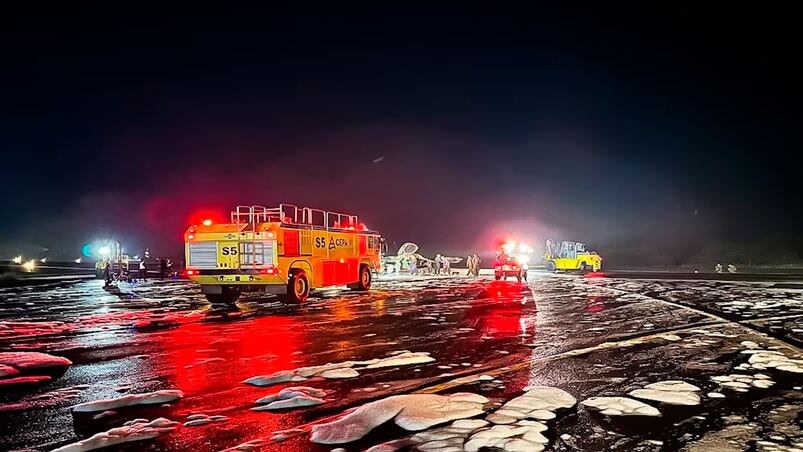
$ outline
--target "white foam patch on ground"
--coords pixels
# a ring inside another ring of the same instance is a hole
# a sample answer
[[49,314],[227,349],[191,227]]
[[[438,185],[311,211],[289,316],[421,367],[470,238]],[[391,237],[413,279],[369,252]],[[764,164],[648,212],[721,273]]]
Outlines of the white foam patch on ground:
[[563,408],[570,408],[577,403],[575,397],[563,390],[558,388],[546,386],[533,386],[525,388],[526,392],[524,395],[515,398],[503,405],[503,408],[511,408],[515,409],[520,407],[524,409],[537,410],[546,410],[553,411]]
[[267,404],[279,400],[283,400],[303,395],[314,397],[325,397],[326,391],[314,388],[303,386],[299,386],[295,387],[289,387],[283,389],[277,393],[256,400],[255,403],[260,404]]
[[636,389],[628,393],[630,396],[641,399],[655,401],[671,405],[675,405],[692,406],[699,405],[700,401],[700,396],[693,392],[671,391],[666,391],[650,389]]
[[311,441],[321,444],[342,444],[360,439],[376,427],[392,419],[399,427],[412,431],[423,430],[435,425],[458,419],[469,418],[483,413],[483,405],[490,400],[482,396],[470,393],[456,393],[448,395],[424,394],[397,395],[366,404],[332,422],[312,426]]
[[566,408],[571,408],[576,404],[576,400],[571,394],[558,388],[546,386],[528,387],[526,393],[507,402],[497,411],[488,415],[486,419],[496,425],[473,434],[463,446],[466,451],[477,451],[483,448],[498,448],[508,451],[542,451],[548,443],[548,439],[541,433],[548,428],[543,423],[530,420],[546,421],[556,418],[555,410]]
[[219,415],[212,415],[212,416],[204,414],[194,414],[188,416],[186,421],[183,425],[187,427],[199,426],[217,422],[225,422],[228,418],[227,416]]
[[268,411],[297,408],[325,404],[325,400],[318,398],[306,396],[297,396],[287,399],[276,401],[264,406],[252,408],[253,411]]
[[282,390],[275,394],[258,399],[255,403],[265,405],[251,409],[255,411],[267,411],[319,405],[326,402],[321,398],[326,396],[326,391],[308,387],[290,387]]
[[696,386],[680,380],[665,380],[667,381],[662,381],[648,384],[644,387],[647,389],[658,390],[662,391],[685,392],[697,392],[701,390],[700,388]]
[[328,379],[345,379],[354,378],[359,376],[359,372],[351,368],[342,368],[340,369],[334,369],[325,371],[320,373],[319,376]]
[[0,387],[5,386],[17,385],[22,384],[33,384],[48,383],[53,379],[49,376],[36,375],[38,376],[22,376],[4,379],[0,379]]
[[295,374],[294,371],[289,371],[285,370],[283,371],[279,371],[268,375],[252,377],[243,381],[243,383],[256,386],[270,386],[286,382],[297,382],[306,380],[307,378]]
[[463,451],[463,445],[470,434],[481,428],[486,428],[490,426],[488,421],[480,419],[462,419],[453,422],[446,426],[428,430],[417,433],[411,436],[391,441],[377,445],[367,449],[367,452],[388,452],[392,451],[412,449],[424,451],[437,451],[442,452],[453,451]]
[[774,369],[786,372],[795,373],[799,374],[803,372],[803,359],[792,359],[779,352],[763,350],[757,350],[749,357],[748,362],[753,369],[761,370],[766,369]]
[[98,433],[86,439],[56,449],[51,452],[80,452],[94,450],[108,447],[128,442],[140,441],[155,438],[163,434],[174,430],[177,423],[164,418],[159,418],[152,421],[142,420],[120,427],[113,428],[107,431]]
[[29,371],[35,369],[40,369],[56,367],[66,367],[72,365],[71,361],[65,358],[44,353],[36,352],[0,352],[0,365],[9,366],[15,368],[20,371]]
[[79,404],[72,407],[72,412],[99,412],[137,405],[148,405],[168,403],[180,399],[185,395],[181,390],[161,390],[153,392],[140,394],[132,394],[124,396],[118,398],[101,400]]
[[379,359],[366,365],[365,368],[370,369],[419,364],[427,363],[436,361],[427,352],[416,352],[402,351],[388,358]]
[[248,378],[242,383],[258,386],[269,386],[286,382],[299,382],[315,377],[331,379],[345,379],[359,377],[359,370],[393,367],[428,363],[436,361],[426,352],[412,352],[404,350],[393,352],[389,357],[360,361],[348,361],[337,363],[329,363],[318,366],[303,367],[292,370],[279,371],[269,375]]
[[324,365],[298,368],[293,371],[295,374],[305,378],[310,378],[315,376],[319,376],[323,373],[346,368],[351,368],[357,363],[353,361],[345,361],[347,362],[335,363],[328,363]]
[[548,409],[554,410],[573,407],[577,400],[570,394],[558,388],[537,385],[524,394],[511,400],[494,412],[489,414],[483,419],[466,419],[458,420],[447,426],[423,431],[414,435],[380,444],[369,449],[368,452],[387,452],[399,450],[413,450],[447,452],[456,451],[475,451],[492,448],[508,451],[542,451],[550,440],[543,434],[548,428],[545,423],[533,419],[538,418],[553,419],[556,414]]
[[0,378],[3,378],[16,375],[19,374],[19,370],[11,366],[0,364]]
[[715,382],[724,388],[737,392],[747,392],[753,388],[767,389],[776,383],[770,377],[764,374],[758,373],[754,375],[744,374],[733,374],[727,375],[713,376],[709,379]]
[[592,397],[581,402],[581,404],[593,410],[599,411],[602,414],[613,416],[660,416],[661,414],[659,410],[652,406],[634,399],[623,397]]
[[674,405],[694,406],[700,404],[700,396],[696,393],[701,390],[696,386],[680,380],[667,380],[646,385],[644,389],[638,389],[631,391],[628,395],[641,399],[656,401],[667,404]]
[[471,436],[463,446],[463,449],[470,452],[478,451],[483,448],[500,448],[504,450],[512,452],[524,451],[533,451],[537,452],[543,450],[548,443],[548,439],[540,432],[543,431],[539,427],[527,425],[518,426],[498,425],[494,425],[493,427],[479,431]]

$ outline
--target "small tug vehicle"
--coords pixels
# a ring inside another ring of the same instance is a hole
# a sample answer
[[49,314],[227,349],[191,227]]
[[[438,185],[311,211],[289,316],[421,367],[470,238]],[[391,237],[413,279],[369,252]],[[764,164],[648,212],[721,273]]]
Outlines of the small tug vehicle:
[[583,273],[600,271],[602,263],[602,257],[594,251],[586,251],[586,243],[567,241],[558,242],[547,239],[544,258],[546,270],[552,272],[557,270],[568,271],[579,271]]

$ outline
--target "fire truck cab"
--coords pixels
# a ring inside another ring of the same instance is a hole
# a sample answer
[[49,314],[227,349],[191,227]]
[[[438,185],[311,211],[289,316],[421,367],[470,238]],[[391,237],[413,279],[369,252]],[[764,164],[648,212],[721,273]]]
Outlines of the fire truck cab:
[[367,230],[357,216],[286,204],[272,208],[261,206],[238,206],[231,214],[229,223],[217,224],[210,220],[189,227],[185,234],[186,275],[201,285],[201,289],[211,303],[235,303],[242,292],[263,292],[281,295],[284,300],[296,303],[306,301],[311,289],[329,286],[346,285],[355,290],[370,290],[373,272],[380,268],[380,234]]

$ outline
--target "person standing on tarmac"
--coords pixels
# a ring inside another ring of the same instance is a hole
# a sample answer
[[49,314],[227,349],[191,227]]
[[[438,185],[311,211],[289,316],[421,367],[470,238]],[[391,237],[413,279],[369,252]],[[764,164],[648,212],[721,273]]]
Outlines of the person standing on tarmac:
[[434,272],[435,276],[440,274],[441,266],[441,255],[437,254],[435,258],[434,267]]
[[411,275],[416,275],[417,273],[417,258],[414,254],[410,256],[409,265],[409,271]]
[[147,280],[147,270],[146,268],[144,259],[141,259],[139,263],[139,276],[140,278],[143,282]]
[[480,267],[481,261],[477,254],[473,254],[473,260],[474,276],[479,276]]
[[107,261],[104,267],[103,274],[104,279],[105,283],[105,287],[111,285],[113,278],[111,265],[110,261]]

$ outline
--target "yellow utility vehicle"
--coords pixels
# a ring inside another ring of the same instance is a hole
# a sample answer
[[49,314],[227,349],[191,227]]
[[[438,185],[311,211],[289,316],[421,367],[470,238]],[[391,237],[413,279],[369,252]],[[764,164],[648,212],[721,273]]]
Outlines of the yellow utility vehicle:
[[355,290],[370,290],[373,272],[378,271],[380,264],[380,234],[366,229],[357,216],[285,204],[272,208],[261,206],[238,206],[231,214],[229,223],[216,223],[209,219],[189,227],[185,234],[186,275],[201,285],[201,289],[211,303],[235,303],[242,292],[262,292],[282,295],[284,300],[297,303],[306,301],[311,289],[329,286],[346,285]]
[[563,241],[559,243],[557,241],[547,240],[546,242],[544,259],[547,271],[564,270],[587,272],[595,272],[601,269],[602,261],[602,257],[595,252],[586,250],[586,244],[579,242]]

